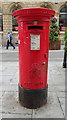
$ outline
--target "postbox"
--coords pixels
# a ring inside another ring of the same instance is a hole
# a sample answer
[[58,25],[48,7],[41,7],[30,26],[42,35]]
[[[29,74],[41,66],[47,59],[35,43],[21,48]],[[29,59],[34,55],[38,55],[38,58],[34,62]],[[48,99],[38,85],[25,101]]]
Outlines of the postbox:
[[18,22],[18,38],[19,56],[19,100],[22,105],[28,108],[37,108],[44,105],[47,101],[48,81],[47,83],[48,69],[48,58],[49,40],[49,34],[50,22],[50,18],[54,16],[55,12],[52,10],[45,8],[38,8],[34,7],[36,8],[27,8],[18,10],[12,13],[13,16],[17,18]]

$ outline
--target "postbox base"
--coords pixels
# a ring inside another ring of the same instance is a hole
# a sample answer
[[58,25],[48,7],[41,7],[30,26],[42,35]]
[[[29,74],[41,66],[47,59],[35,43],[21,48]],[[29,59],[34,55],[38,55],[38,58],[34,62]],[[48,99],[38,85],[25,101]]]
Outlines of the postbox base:
[[19,86],[19,100],[22,106],[23,106],[30,109],[35,109],[40,107],[47,103],[47,89],[48,87],[41,89],[34,90],[28,89],[22,88],[24,87]]

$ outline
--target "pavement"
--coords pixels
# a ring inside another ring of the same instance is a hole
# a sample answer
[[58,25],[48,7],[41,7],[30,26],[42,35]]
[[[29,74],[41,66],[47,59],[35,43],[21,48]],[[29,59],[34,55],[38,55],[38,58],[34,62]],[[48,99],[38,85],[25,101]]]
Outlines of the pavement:
[[[46,120],[46,118],[57,118],[55,119],[59,118],[58,120],[60,120],[60,118],[66,118],[67,119],[65,112],[65,100],[67,97],[67,90],[65,88],[65,77],[66,69],[63,68],[63,62],[64,54],[64,50],[50,50],[49,53],[48,71],[48,97],[47,104],[37,109],[28,109],[20,105],[18,98],[18,84],[19,78],[18,61],[18,50],[17,46],[15,50],[13,50],[10,46],[9,50],[6,50],[4,46],[3,48],[0,48],[0,120],[3,118],[10,118],[27,118],[27,120],[28,120],[29,117],[30,119],[31,120],[34,118],[45,118],[45,119]],[[11,119],[7,119],[9,120]]]

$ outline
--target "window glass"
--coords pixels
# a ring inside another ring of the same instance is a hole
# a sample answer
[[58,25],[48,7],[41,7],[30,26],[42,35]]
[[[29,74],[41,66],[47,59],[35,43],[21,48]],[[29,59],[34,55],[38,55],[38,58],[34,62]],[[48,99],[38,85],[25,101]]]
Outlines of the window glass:
[[3,31],[3,18],[1,8],[0,11],[0,31]]
[[0,13],[2,13],[2,10],[0,8]]
[[64,31],[67,26],[67,6],[63,7],[60,11],[59,20],[59,26],[61,31]]
[[[12,15],[12,31],[18,31],[18,24],[16,18],[15,19]],[[17,7],[16,7],[11,11],[13,12],[22,8],[19,6]]]
[[67,6],[66,6],[59,11],[61,12],[67,12]]

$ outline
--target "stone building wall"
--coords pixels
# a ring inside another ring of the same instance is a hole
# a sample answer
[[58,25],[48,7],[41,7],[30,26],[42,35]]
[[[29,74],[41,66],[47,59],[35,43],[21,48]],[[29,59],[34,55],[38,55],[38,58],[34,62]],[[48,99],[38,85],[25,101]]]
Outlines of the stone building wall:
[[[52,10],[55,10],[56,14],[55,15],[57,18],[57,24],[59,24],[59,17],[60,9],[67,3],[65,2],[60,2],[57,4],[56,4],[52,2],[31,2],[33,3],[29,2],[24,2],[26,3],[22,2],[1,2],[0,5],[0,9],[2,10],[3,20],[3,32],[0,31],[0,44],[5,45],[6,45],[7,35],[8,31],[12,31],[12,17],[11,12],[13,8],[19,5],[20,6],[23,8],[36,7],[44,7],[48,5]],[[12,34],[13,32],[13,38],[14,38],[13,42],[15,43],[18,39],[17,35],[18,37],[18,32],[14,32],[13,30]]]

